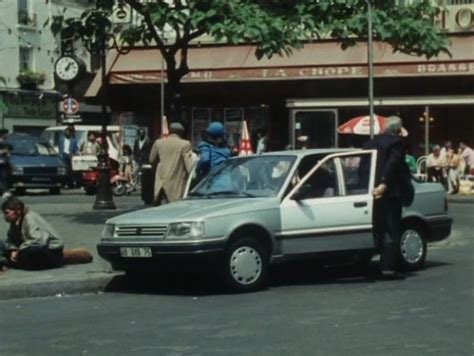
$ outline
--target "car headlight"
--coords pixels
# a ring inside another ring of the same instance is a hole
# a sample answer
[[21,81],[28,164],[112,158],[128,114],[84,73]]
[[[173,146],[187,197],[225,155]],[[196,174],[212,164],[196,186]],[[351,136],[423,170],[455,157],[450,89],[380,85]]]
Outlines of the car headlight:
[[102,232],[102,238],[110,238],[114,237],[115,231],[115,225],[113,224],[106,224]]
[[23,167],[13,166],[12,169],[12,174],[17,175],[23,175],[24,173],[24,171]]
[[167,239],[180,239],[195,238],[199,238],[204,237],[205,233],[204,226],[204,222],[181,222],[177,223],[171,223],[168,228],[166,236]]
[[66,175],[67,171],[66,167],[57,167],[57,174],[60,175]]

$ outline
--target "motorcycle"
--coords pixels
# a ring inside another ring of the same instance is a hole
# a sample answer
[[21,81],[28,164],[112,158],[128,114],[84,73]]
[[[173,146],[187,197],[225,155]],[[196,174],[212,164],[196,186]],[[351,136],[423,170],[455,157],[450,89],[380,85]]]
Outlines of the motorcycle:
[[[97,193],[97,189],[99,180],[100,171],[98,167],[92,167],[82,172],[82,184],[85,191],[86,195],[94,195]],[[123,195],[122,191],[122,182],[116,178],[118,175],[118,168],[111,165],[109,173],[109,180],[112,186],[112,191],[115,196],[118,191],[118,195]],[[123,184],[125,187],[125,182]]]

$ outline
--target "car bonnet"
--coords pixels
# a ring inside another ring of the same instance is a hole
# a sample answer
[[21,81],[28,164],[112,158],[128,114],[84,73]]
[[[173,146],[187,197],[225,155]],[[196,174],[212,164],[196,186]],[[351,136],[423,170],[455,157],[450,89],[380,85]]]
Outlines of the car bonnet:
[[120,224],[144,224],[167,223],[179,221],[194,221],[216,216],[246,213],[254,211],[260,211],[264,209],[274,208],[280,201],[276,198],[234,198],[232,199],[202,199],[184,200],[156,207],[136,211],[120,215],[108,220],[107,223]]

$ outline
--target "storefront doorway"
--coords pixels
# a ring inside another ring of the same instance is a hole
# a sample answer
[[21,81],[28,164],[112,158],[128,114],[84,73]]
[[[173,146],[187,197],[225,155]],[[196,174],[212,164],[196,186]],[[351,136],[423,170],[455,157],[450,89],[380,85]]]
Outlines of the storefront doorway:
[[338,137],[337,133],[338,121],[338,113],[336,109],[290,109],[290,142],[293,148],[327,148],[338,147]]

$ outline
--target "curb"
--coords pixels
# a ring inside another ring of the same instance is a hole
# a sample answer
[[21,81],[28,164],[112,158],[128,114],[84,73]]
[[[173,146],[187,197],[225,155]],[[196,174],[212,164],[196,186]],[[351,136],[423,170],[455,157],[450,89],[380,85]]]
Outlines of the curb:
[[459,197],[455,198],[452,197],[448,197],[448,203],[463,204],[474,204],[474,197],[470,197],[460,198]]
[[[75,294],[94,293],[103,292],[112,279],[119,274],[113,273],[99,273],[91,277],[86,277],[74,278],[56,281],[40,281],[36,283],[19,283],[4,285],[0,285],[0,300],[19,299],[25,298],[42,297],[55,296],[60,297]],[[9,273],[7,271],[2,273]]]

